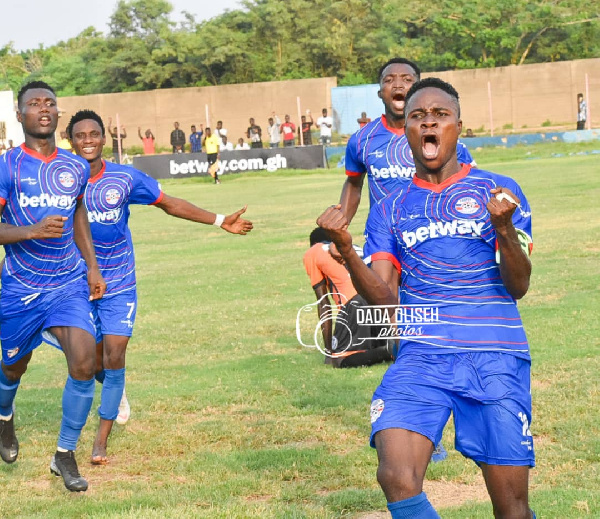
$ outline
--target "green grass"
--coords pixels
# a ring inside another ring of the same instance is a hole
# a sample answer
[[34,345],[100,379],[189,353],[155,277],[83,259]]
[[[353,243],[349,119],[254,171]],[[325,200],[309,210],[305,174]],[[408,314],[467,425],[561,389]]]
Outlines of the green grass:
[[[163,182],[168,194],[184,197],[206,208],[230,213],[245,204],[256,229],[246,237],[230,236],[220,230],[170,218],[156,208],[135,207],[131,219],[138,261],[139,309],[135,333],[128,352],[127,386],[133,414],[127,426],[116,426],[109,444],[110,466],[92,468],[88,462],[96,426],[99,391],[78,449],[79,467],[91,484],[83,495],[68,494],[59,479],[49,475],[48,465],[57,437],[66,364],[60,353],[45,345],[38,349],[17,395],[16,424],[22,451],[15,465],[0,465],[0,517],[39,518],[323,518],[360,517],[364,513],[385,510],[385,500],[375,480],[376,453],[367,446],[369,400],[386,367],[334,371],[325,367],[318,353],[298,346],[295,336],[296,310],[315,299],[301,261],[317,217],[325,207],[337,201],[344,176],[341,170],[267,173],[226,176],[219,187],[205,178]],[[538,466],[531,473],[531,502],[540,518],[599,517],[600,439],[598,402],[600,361],[598,309],[600,305],[599,227],[600,167],[595,155],[523,160],[519,150],[496,150],[497,155],[474,154],[482,167],[517,178],[531,202],[534,216],[534,268],[530,292],[520,304],[531,345],[533,364],[534,431]],[[452,450],[453,432],[448,426],[443,441],[450,451],[449,461],[430,467],[427,478],[443,484],[471,484],[479,477],[476,466]],[[488,500],[438,508],[443,518],[491,518],[491,506]],[[367,210],[364,202],[350,231],[359,237]]]

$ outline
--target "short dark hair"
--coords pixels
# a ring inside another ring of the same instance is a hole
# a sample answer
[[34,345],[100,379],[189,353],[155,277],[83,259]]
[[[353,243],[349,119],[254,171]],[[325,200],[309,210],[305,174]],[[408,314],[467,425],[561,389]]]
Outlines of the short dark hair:
[[383,73],[388,66],[394,64],[405,64],[411,67],[415,72],[419,81],[421,72],[419,67],[413,62],[405,58],[397,57],[389,60],[379,69],[378,78],[378,83],[381,83]]
[[328,234],[326,230],[322,229],[321,227],[316,227],[311,233],[309,238],[311,247],[318,243],[331,242],[331,239]]
[[577,96],[578,97],[583,97],[583,94],[582,93],[578,93]]
[[427,88],[436,88],[445,92],[455,100],[457,107],[459,118],[460,116],[460,108],[459,95],[455,88],[451,84],[444,81],[439,78],[433,77],[428,77],[413,84],[407,93],[405,99],[405,106],[408,105],[410,98],[420,90]]
[[44,89],[50,91],[56,98],[56,94],[53,88],[44,81],[32,81],[22,86],[17,95],[17,104],[20,109],[21,106],[22,98],[27,91],[33,89]]
[[91,119],[98,123],[101,128],[102,134],[104,137],[105,133],[105,128],[102,120],[100,116],[94,111],[85,109],[77,112],[72,116],[67,126],[66,130],[69,137],[71,140],[73,137],[73,128],[75,124],[81,121]]

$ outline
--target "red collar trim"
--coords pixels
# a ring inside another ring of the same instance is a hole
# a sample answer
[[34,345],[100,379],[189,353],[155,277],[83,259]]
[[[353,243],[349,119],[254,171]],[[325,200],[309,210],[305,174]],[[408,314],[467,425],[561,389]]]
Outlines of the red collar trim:
[[413,179],[413,183],[417,186],[421,188],[430,190],[438,193],[467,176],[471,169],[471,164],[462,164],[462,169],[458,172],[454,174],[439,184],[431,183],[425,180],[419,178],[415,176]]
[[94,183],[98,181],[102,177],[104,173],[106,168],[106,164],[104,160],[102,158],[102,167],[100,171],[93,177],[88,180],[88,183]]
[[385,114],[382,114],[381,119],[383,126],[389,131],[399,136],[401,136],[405,134],[405,132],[404,128],[399,129],[391,127],[388,124]]
[[23,142],[20,147],[27,154],[46,163],[50,162],[56,158],[58,153],[58,148],[55,148],[54,152],[49,156],[45,156],[32,149],[28,148]]

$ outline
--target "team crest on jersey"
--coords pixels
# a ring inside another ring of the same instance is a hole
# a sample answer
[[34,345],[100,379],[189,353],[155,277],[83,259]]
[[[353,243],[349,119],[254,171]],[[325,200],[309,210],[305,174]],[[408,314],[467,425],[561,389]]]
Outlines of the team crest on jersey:
[[16,348],[14,348],[7,351],[7,357],[10,358],[11,358],[18,354],[20,348],[18,347]]
[[117,189],[110,189],[106,192],[105,197],[106,201],[108,204],[115,205],[119,202],[120,198],[121,195]]
[[480,209],[480,205],[478,203],[474,198],[467,196],[468,197],[463,197],[458,200],[455,207],[456,211],[460,212],[460,213],[468,215],[476,213]]
[[371,423],[374,423],[381,415],[384,409],[384,401],[381,399],[377,399],[372,402],[370,410],[371,419]]
[[58,179],[61,185],[66,188],[69,188],[73,186],[75,182],[75,179],[72,173],[68,172],[61,172]]

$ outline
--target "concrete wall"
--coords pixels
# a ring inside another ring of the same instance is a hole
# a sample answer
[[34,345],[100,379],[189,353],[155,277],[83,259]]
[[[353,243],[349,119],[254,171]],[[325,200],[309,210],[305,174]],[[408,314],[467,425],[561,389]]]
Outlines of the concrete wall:
[[211,128],[215,127],[217,120],[222,120],[224,128],[228,129],[229,140],[236,143],[238,138],[245,136],[249,118],[254,117],[257,124],[263,128],[263,141],[269,141],[266,133],[267,121],[274,110],[282,121],[287,112],[293,122],[298,125],[297,97],[300,97],[302,114],[309,108],[316,119],[324,106],[331,110],[331,89],[337,85],[336,77],[326,78],[202,87],[157,90],[151,91],[70,97],[60,97],[59,106],[64,112],[59,123],[59,130],[64,129],[72,115],[79,109],[91,109],[99,113],[106,124],[111,116],[115,125],[117,113],[121,124],[126,128],[128,137],[124,141],[124,148],[134,145],[141,146],[141,142],[137,135],[137,129],[140,125],[143,133],[148,127],[154,132],[157,146],[168,146],[174,121],[178,121],[187,138],[192,124],[206,126],[206,105]]

